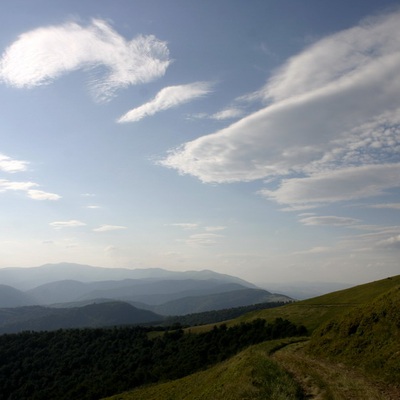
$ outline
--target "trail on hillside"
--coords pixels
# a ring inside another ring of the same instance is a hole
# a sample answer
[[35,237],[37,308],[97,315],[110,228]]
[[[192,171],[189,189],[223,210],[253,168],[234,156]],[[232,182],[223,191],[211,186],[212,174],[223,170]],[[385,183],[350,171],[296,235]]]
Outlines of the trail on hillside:
[[272,359],[278,362],[283,368],[292,373],[294,377],[303,388],[306,399],[321,400],[395,400],[400,398],[398,393],[392,391],[387,387],[382,387],[373,383],[359,371],[348,366],[341,364],[332,363],[322,359],[309,356],[304,350],[305,342],[289,345],[277,351],[272,355]]

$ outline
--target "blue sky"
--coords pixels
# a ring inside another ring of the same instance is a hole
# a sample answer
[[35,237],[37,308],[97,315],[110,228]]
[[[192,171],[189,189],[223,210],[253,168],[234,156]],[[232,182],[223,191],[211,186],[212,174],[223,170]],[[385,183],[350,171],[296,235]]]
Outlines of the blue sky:
[[310,281],[360,283],[400,273],[400,5],[399,1],[331,0],[106,1],[6,0],[0,3],[0,94],[2,101],[0,117],[0,267],[40,265],[65,261],[109,267],[147,268],[161,267],[173,270],[209,269],[238,276],[256,283]]

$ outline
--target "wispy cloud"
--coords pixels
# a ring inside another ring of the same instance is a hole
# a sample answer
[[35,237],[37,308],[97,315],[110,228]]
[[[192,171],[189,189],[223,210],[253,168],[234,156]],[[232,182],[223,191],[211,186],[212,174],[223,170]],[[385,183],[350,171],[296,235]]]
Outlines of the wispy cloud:
[[11,181],[4,179],[0,179],[0,192],[9,191],[9,190],[16,191],[27,191],[34,187],[38,186],[38,184],[31,182]]
[[190,84],[174,86],[164,88],[157,94],[153,100],[129,111],[118,119],[117,122],[121,123],[128,122],[136,122],[146,117],[151,116],[157,113],[180,105],[210,93],[212,89],[212,84],[208,82],[196,82]]
[[207,226],[204,228],[206,232],[210,232],[221,231],[226,229],[226,226]]
[[203,246],[210,246],[218,244],[221,238],[225,237],[222,235],[211,233],[200,233],[198,234],[194,234],[189,237],[186,241],[186,243],[190,245]]
[[48,224],[57,230],[67,228],[72,228],[81,227],[86,225],[85,223],[78,220],[71,220],[67,221],[55,221]]
[[212,114],[210,118],[217,120],[223,120],[236,118],[241,117],[243,116],[244,112],[242,109],[235,107],[231,107],[233,108],[228,108],[216,113]]
[[382,203],[380,204],[375,204],[366,206],[370,208],[383,209],[387,209],[400,210],[400,203]]
[[344,201],[377,196],[385,194],[385,190],[400,186],[400,163],[395,164],[375,165],[369,165],[338,170],[330,172],[326,172],[318,173],[306,178],[295,178],[283,180],[279,188],[272,190],[262,190],[261,193],[266,197],[279,203],[294,206],[299,205],[307,207],[313,207],[321,203],[330,203],[340,201]]
[[57,194],[47,192],[40,190],[28,190],[27,193],[29,198],[36,200],[57,200],[61,199],[61,196]]
[[181,228],[185,230],[191,230],[196,229],[200,226],[199,225],[198,223],[173,223],[168,225]]
[[332,202],[351,200],[384,194],[387,189],[400,187],[399,171],[400,138],[400,47],[400,12],[393,13],[369,19],[352,28],[327,37],[318,41],[287,61],[253,97],[263,96],[267,106],[216,132],[198,138],[170,151],[167,157],[159,163],[166,167],[176,169],[179,173],[192,175],[204,182],[214,183],[254,181],[272,177],[281,180],[278,189],[267,190],[263,192],[266,197],[297,210]]
[[26,193],[29,198],[36,200],[58,200],[62,197],[60,195],[39,190],[32,188],[40,186],[38,184],[33,182],[15,181],[11,181],[4,179],[0,179],[0,192],[15,191],[21,191]]
[[108,100],[116,90],[131,85],[147,82],[164,75],[167,68],[170,63],[168,49],[166,43],[153,36],[139,36],[131,40],[127,40],[113,30],[111,26],[101,19],[94,19],[86,27],[74,22],[69,22],[61,25],[43,27],[24,33],[5,50],[0,62],[0,78],[9,85],[20,88],[27,88],[47,84],[65,73],[80,69],[86,70],[100,66],[104,66],[107,71],[100,79],[90,82],[98,100]]
[[399,235],[393,236],[381,241],[377,243],[377,246],[381,247],[388,248],[400,249],[400,233]]
[[332,248],[328,247],[321,246],[317,246],[307,250],[295,252],[294,255],[298,255],[315,254],[320,254],[329,252],[333,250]]
[[12,173],[24,171],[26,171],[28,163],[27,161],[17,160],[11,158],[3,154],[0,154],[0,170],[5,172]]
[[99,227],[92,230],[95,232],[107,232],[109,231],[124,230],[128,228],[124,226],[114,225],[102,225]]
[[345,217],[329,216],[311,216],[300,219],[300,222],[305,225],[319,225],[342,226],[347,226],[356,224],[360,222],[360,220],[352,218]]

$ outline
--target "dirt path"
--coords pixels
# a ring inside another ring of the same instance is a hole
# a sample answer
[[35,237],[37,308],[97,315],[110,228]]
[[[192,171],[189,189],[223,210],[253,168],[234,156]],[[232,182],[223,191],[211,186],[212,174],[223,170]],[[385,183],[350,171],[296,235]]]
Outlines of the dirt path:
[[335,364],[315,358],[311,357],[304,352],[305,342],[297,343],[284,347],[273,354],[272,358],[294,375],[295,378],[303,388],[307,399],[322,400],[396,400],[400,398],[398,392],[391,391],[386,387],[380,387],[372,383],[358,371],[341,364]]

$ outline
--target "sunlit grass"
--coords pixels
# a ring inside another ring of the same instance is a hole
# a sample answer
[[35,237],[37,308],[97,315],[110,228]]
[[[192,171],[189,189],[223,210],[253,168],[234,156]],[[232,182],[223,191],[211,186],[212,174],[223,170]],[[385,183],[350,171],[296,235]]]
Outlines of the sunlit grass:
[[229,323],[246,322],[258,318],[263,318],[268,321],[272,321],[278,317],[285,318],[298,325],[304,325],[310,333],[323,324],[331,319],[346,313],[361,305],[368,303],[383,293],[399,285],[400,285],[400,275],[389,278],[343,290],[338,291],[310,299],[301,301],[276,308],[257,311],[246,314]]
[[291,375],[284,370],[275,362],[270,359],[269,355],[273,349],[300,339],[286,339],[266,342],[258,345],[252,346],[233,357],[208,369],[177,380],[139,388],[130,392],[107,398],[111,400],[149,400],[172,399],[179,400],[183,399],[192,400],[235,400],[256,399],[283,400],[298,399],[302,397],[299,385],[292,379]]

